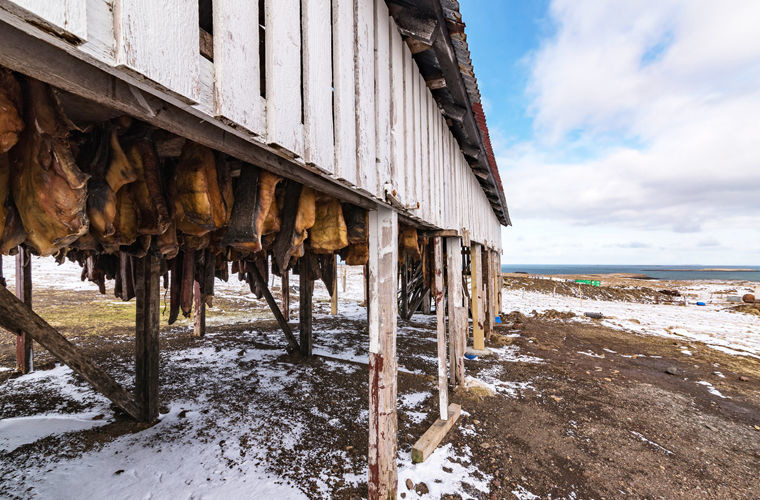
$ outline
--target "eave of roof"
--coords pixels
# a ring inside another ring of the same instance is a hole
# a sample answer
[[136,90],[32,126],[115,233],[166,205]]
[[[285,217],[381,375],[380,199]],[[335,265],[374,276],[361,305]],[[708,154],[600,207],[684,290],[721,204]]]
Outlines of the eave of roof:
[[432,94],[446,118],[450,128],[481,186],[501,224],[506,226],[511,225],[505,195],[495,159],[467,42],[465,30],[457,0],[387,0],[390,11],[400,31],[413,53],[423,78],[427,81],[444,84],[429,85]]

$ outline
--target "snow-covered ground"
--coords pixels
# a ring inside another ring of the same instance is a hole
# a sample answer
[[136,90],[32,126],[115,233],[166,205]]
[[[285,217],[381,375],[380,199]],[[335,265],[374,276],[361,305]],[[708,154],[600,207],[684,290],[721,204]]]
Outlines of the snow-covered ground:
[[507,288],[503,290],[503,308],[504,312],[517,311],[527,315],[533,311],[542,312],[547,310],[570,311],[579,316],[578,321],[592,321],[583,317],[585,312],[601,312],[604,316],[600,324],[613,328],[644,334],[658,335],[703,342],[715,349],[732,354],[760,357],[760,317],[749,314],[730,311],[725,303],[717,299],[710,302],[709,297],[719,297],[721,292],[736,286],[730,283],[693,283],[683,288],[692,296],[707,302],[706,306],[695,306],[696,300],[689,300],[686,305],[637,303],[633,302],[600,301]]
[[[290,409],[286,394],[300,394],[299,398],[324,398],[325,389],[314,384],[325,371],[366,381],[367,348],[346,342],[346,329],[358,331],[366,320],[360,268],[349,268],[344,291],[342,265],[338,273],[340,328],[329,314],[328,293],[321,281],[315,282],[315,354],[322,355],[322,365],[295,365],[278,360],[283,350],[258,346],[263,344],[281,345],[280,333],[246,328],[231,346],[213,331],[190,348],[161,351],[162,393],[182,395],[161,398],[166,407],[157,426],[107,439],[81,453],[77,452],[80,435],[116,421],[108,401],[78,379],[68,367],[62,366],[11,379],[0,385],[3,401],[19,402],[0,409],[0,445],[0,497],[19,495],[43,498],[275,498],[279,499],[328,498],[336,485],[355,485],[366,480],[366,461],[335,445],[309,449],[311,429],[329,429],[337,438],[354,425],[366,432],[368,412],[363,408],[361,386],[347,387],[339,410],[301,403]],[[406,480],[426,484],[430,492],[420,498],[435,499],[446,493],[472,499],[471,491],[488,492],[491,476],[476,470],[469,447],[450,444],[438,448],[424,464],[412,464],[408,446],[398,450],[399,492],[406,492]],[[80,281],[81,268],[69,262],[59,266],[51,259],[33,259],[34,288],[97,292],[94,284]],[[437,399],[434,382],[426,382],[425,389],[399,394],[399,413],[410,422],[426,427]],[[434,353],[434,330],[421,326],[433,324],[435,316],[414,315],[411,324],[401,324],[398,333],[400,345],[407,339],[428,343]],[[414,352],[399,358],[399,371],[416,376],[436,373],[434,355]],[[287,468],[306,470],[308,461],[317,461],[322,467],[306,485],[271,468],[289,452],[297,457]],[[216,282],[216,295],[254,302],[247,285],[232,277],[228,283]],[[502,381],[496,371],[486,379],[504,397],[516,397],[531,386]],[[51,410],[36,412],[25,405],[24,397],[31,393],[48,394],[61,403]],[[499,359],[512,362],[542,362],[537,358],[522,355],[512,345],[496,352]],[[28,444],[33,456],[20,467],[11,459],[13,451]],[[5,259],[3,267],[10,288],[14,285],[13,259]],[[243,404],[234,397],[237,391],[255,391],[255,401]],[[457,425],[471,434],[477,432],[464,411]],[[131,386],[131,377],[121,372],[113,374],[120,383]],[[346,412],[347,401],[354,402],[354,411]],[[271,278],[270,284],[279,286],[279,279]],[[39,453],[51,445],[51,453]],[[297,289],[297,276],[290,284]]]

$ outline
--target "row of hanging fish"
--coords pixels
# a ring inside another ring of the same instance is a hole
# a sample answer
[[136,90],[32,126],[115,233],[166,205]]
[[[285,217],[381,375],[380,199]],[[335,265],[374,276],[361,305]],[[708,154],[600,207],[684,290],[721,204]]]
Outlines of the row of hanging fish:
[[[349,265],[365,264],[368,258],[367,211],[174,135],[181,145],[173,152],[159,152],[157,145],[168,133],[126,116],[96,123],[76,124],[68,119],[57,91],[44,83],[0,68],[0,254],[13,254],[21,243],[40,256],[68,257],[84,266],[84,276],[102,286],[103,279],[116,279],[117,295],[128,300],[133,294],[131,259],[145,256],[152,248],[163,256],[164,270],[181,275],[233,262],[244,268],[271,255],[277,269],[287,270],[307,252],[318,255],[339,252]],[[179,300],[183,313],[188,306],[186,290],[184,302]],[[193,255],[192,266],[186,255]]]

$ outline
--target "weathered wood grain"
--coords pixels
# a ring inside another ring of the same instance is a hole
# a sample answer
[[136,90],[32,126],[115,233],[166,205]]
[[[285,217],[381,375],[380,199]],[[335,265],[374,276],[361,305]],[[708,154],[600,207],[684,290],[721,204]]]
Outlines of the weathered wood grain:
[[200,76],[199,29],[187,29],[199,26],[198,8],[197,3],[185,0],[117,0],[114,12],[114,31],[116,38],[116,63],[124,69],[130,70],[154,82],[191,103],[200,102]]
[[303,79],[305,148],[304,160],[323,171],[331,174],[335,173],[335,160],[333,126],[332,62],[329,48],[331,41],[331,0],[302,0],[303,34]]
[[12,333],[23,328],[29,335],[52,354],[94,386],[94,388],[135,419],[141,419],[141,413],[131,394],[121,386],[117,382],[73,345],[68,340],[4,287],[0,287],[0,326]]
[[[16,296],[31,308],[32,306],[32,278],[31,255],[28,249],[23,246],[19,246],[16,258]],[[29,373],[34,370],[34,362],[33,341],[30,335],[22,330],[16,331],[16,371],[22,373]]]
[[259,136],[263,136],[266,131],[265,102],[261,95],[260,82],[261,63],[259,53],[259,14],[257,1],[213,0],[214,54],[214,111],[216,116],[222,117]]
[[447,370],[446,343],[446,319],[444,303],[443,250],[441,237],[433,237],[434,267],[434,286],[433,295],[435,304],[436,314],[437,347],[438,363],[438,376],[439,406],[441,419],[447,419],[448,399]]
[[134,269],[135,277],[136,310],[135,329],[136,333],[135,342],[136,361],[135,368],[135,399],[140,411],[139,421],[152,422],[158,418],[159,414],[159,327],[160,305],[160,290],[159,286],[160,272],[159,258],[153,249],[146,256],[140,259],[135,259]]
[[447,274],[447,296],[449,308],[448,324],[449,342],[449,360],[450,364],[449,375],[451,384],[455,387],[464,383],[464,355],[467,331],[466,326],[466,308],[463,304],[461,241],[459,237],[446,237]]
[[412,463],[421,463],[429,457],[440,443],[458,419],[461,413],[461,406],[453,403],[446,409],[446,414],[445,418],[438,419],[423,435],[413,446],[412,451]]
[[313,309],[312,301],[313,297],[312,262],[311,256],[307,253],[299,261],[299,322],[300,344],[300,351],[302,355],[308,357],[312,355],[313,341],[313,327],[312,323]]
[[368,498],[373,499],[395,498],[397,489],[397,394],[396,324],[397,320],[396,287],[397,280],[398,226],[397,212],[378,206],[378,210],[369,213],[369,271],[368,276],[369,292],[369,440],[368,463],[369,467]]
[[357,147],[356,124],[355,79],[354,67],[355,63],[354,4],[353,0],[332,0],[333,24],[333,66],[335,145],[335,174],[341,179],[355,185],[357,181],[356,153]]

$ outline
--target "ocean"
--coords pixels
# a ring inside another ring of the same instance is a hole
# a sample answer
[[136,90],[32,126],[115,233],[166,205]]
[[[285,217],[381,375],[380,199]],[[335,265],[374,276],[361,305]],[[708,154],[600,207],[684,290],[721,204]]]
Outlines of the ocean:
[[[564,274],[603,274],[626,273],[647,275],[652,278],[670,280],[738,280],[760,282],[760,266],[723,266],[717,265],[713,266],[703,265],[695,266],[673,265],[537,265],[505,264],[501,266],[504,273],[525,272],[529,274],[547,275]],[[753,269],[753,271],[731,271],[731,269]],[[714,269],[716,268],[723,269],[719,271],[705,271],[702,269]]]

